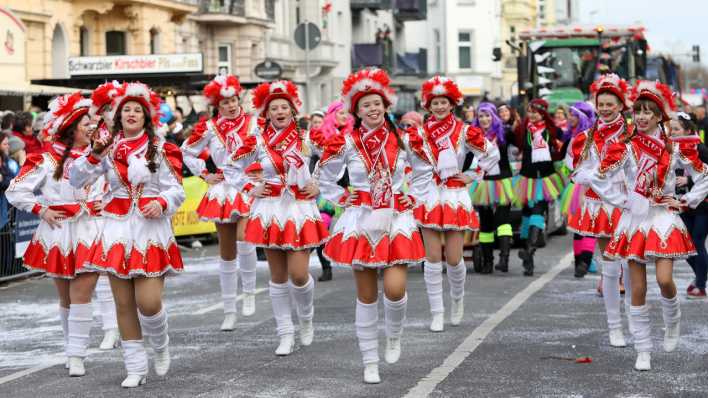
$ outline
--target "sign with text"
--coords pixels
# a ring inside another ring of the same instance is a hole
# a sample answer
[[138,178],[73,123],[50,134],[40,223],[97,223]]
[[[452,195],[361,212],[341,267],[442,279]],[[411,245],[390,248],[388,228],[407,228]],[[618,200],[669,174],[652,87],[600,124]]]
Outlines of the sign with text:
[[26,212],[16,209],[15,218],[15,257],[18,258],[23,257],[28,246],[40,221],[39,217],[32,213]]
[[182,54],[131,55],[109,56],[71,57],[68,62],[69,75],[74,76],[109,75],[143,74],[158,73],[190,73],[203,71],[203,58],[201,53],[186,53]]

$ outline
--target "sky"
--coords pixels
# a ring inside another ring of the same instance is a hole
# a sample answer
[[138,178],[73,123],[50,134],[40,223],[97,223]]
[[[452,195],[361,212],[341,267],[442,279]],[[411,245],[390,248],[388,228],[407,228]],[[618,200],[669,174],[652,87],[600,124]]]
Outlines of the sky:
[[701,49],[701,62],[704,66],[708,66],[708,1],[700,0],[579,0],[579,18],[581,24],[600,24],[613,25],[642,24],[646,29],[646,34],[652,53],[671,54],[674,59],[682,64],[692,64],[690,54],[692,45],[699,45]]

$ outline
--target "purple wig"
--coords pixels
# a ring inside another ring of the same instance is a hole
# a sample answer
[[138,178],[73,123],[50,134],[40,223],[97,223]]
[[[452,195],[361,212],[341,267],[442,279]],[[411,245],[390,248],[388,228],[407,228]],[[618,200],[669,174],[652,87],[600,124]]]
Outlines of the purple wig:
[[499,116],[495,105],[488,102],[481,102],[477,108],[477,114],[473,122],[473,126],[481,128],[478,116],[480,112],[485,112],[491,116],[492,122],[488,131],[485,131],[485,136],[490,139],[496,136],[498,143],[505,144],[505,131],[503,122]]
[[595,115],[592,106],[584,102],[577,102],[569,108],[569,112],[578,119],[578,125],[574,128],[569,125],[564,135],[565,140],[571,139],[580,132],[590,129],[595,124]]

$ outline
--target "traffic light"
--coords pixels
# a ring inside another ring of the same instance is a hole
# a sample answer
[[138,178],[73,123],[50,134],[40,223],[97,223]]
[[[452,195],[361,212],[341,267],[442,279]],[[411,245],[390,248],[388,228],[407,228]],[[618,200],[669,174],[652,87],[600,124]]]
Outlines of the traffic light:
[[693,45],[692,48],[692,58],[693,62],[700,63],[700,46],[698,45]]

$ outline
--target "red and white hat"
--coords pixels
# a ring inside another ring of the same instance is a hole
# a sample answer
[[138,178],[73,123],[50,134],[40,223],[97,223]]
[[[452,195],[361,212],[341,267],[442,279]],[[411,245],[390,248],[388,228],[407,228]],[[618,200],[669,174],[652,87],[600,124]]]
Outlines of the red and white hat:
[[432,100],[436,97],[445,97],[449,99],[454,107],[462,104],[463,100],[463,95],[460,91],[456,83],[450,78],[438,76],[435,76],[424,83],[421,88],[422,92],[422,99],[421,106],[426,109],[428,109]]
[[385,102],[387,107],[395,105],[397,99],[394,91],[390,86],[390,78],[384,70],[376,68],[368,68],[356,72],[349,75],[346,79],[343,84],[341,95],[346,108],[350,113],[355,114],[358,101],[364,96],[370,94],[379,94]]
[[662,113],[662,123],[670,120],[672,113],[677,109],[673,94],[671,90],[668,86],[657,81],[638,81],[636,85],[633,88],[631,94],[631,101],[635,102],[641,99],[645,99],[655,102],[659,107]]
[[80,92],[55,97],[49,104],[49,110],[44,119],[44,127],[41,132],[43,136],[50,137],[54,140],[59,133],[78,119],[87,114],[91,105],[91,100],[83,98]]
[[152,120],[154,126],[157,126],[160,118],[160,110],[161,98],[146,85],[139,82],[131,82],[129,83],[124,83],[118,91],[113,100],[112,107],[110,114],[111,119],[115,118],[115,113],[122,108],[125,103],[129,101],[137,101],[147,109]]
[[119,92],[125,83],[122,84],[115,80],[100,85],[92,92],[91,99],[91,105],[89,109],[89,115],[93,117],[105,106],[111,104],[113,99]]
[[203,94],[212,106],[218,106],[223,99],[230,98],[235,96],[240,97],[243,90],[237,77],[233,75],[218,75],[203,88]]
[[284,99],[288,101],[296,112],[299,112],[302,103],[299,97],[297,86],[293,82],[286,80],[280,80],[278,81],[268,82],[262,83],[255,88],[252,93],[252,103],[257,112],[261,117],[265,117],[266,110],[270,102],[275,99]]
[[615,95],[621,102],[624,110],[628,109],[627,100],[627,96],[629,92],[629,84],[623,79],[616,74],[612,73],[603,75],[592,83],[590,90],[596,109],[597,107],[597,97],[603,93],[609,93]]

